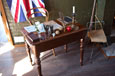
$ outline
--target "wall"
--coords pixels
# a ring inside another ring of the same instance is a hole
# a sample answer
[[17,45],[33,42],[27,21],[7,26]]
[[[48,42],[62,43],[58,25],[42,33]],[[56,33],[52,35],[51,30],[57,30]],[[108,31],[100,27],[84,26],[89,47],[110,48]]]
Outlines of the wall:
[[103,19],[105,22],[104,28],[106,35],[110,35],[111,33],[110,29],[111,30],[112,30],[112,26],[113,20],[115,9],[115,3],[114,5],[115,1],[115,0],[106,0],[106,4],[104,12],[104,15]]
[[2,17],[1,15],[3,22],[5,31],[9,44],[10,42],[12,46],[14,44],[11,33],[10,27],[8,25],[6,14],[6,13],[3,2],[4,1],[0,0],[0,9],[1,13]]
[[105,7],[106,1],[107,0],[98,0],[97,3],[97,7],[96,8],[97,12],[96,10],[97,17],[101,20],[103,20]]
[[91,15],[92,6],[93,4],[92,5],[93,1],[91,0],[87,0],[87,2],[84,2],[84,0],[65,0],[67,1],[63,0],[45,0],[46,6],[46,7],[49,11],[50,13],[51,19],[55,19],[56,16],[56,18],[59,17],[58,14],[59,10],[61,12],[66,16],[67,14],[67,16],[71,16],[72,14],[72,6],[76,6],[76,18],[78,22],[85,25],[89,20]]
[[3,21],[1,15],[1,11],[0,13],[0,43],[3,42],[8,42],[7,36],[6,35],[4,26]]

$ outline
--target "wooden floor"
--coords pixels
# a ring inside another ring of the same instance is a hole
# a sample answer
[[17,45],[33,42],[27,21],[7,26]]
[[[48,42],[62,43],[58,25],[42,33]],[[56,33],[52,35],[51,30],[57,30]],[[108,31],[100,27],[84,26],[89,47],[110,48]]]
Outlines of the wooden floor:
[[[95,48],[93,56],[93,63],[90,63],[89,60],[90,55],[91,51],[91,48],[84,48],[86,49],[85,52],[84,62],[84,66],[80,66],[79,60],[80,56],[79,48],[79,44],[74,43],[70,43],[72,44],[69,44],[68,52],[66,54],[63,48],[63,46],[59,47],[56,48],[56,52],[57,56],[53,56],[51,51],[49,51],[45,52],[44,57],[42,57],[42,71],[43,76],[115,76],[115,58],[108,60],[104,57],[102,53]],[[29,60],[24,47],[19,47],[15,48],[11,46],[7,43],[3,44],[4,43],[0,44],[0,76],[37,76],[36,66],[31,66],[29,62]]]

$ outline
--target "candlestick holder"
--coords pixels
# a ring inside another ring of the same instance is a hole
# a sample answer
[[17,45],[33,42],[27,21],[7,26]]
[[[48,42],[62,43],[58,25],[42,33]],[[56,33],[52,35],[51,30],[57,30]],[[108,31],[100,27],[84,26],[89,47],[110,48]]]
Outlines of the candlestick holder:
[[71,25],[72,29],[75,27],[75,13],[72,13],[72,27]]
[[74,13],[72,13],[72,23],[71,28],[75,30],[78,30],[79,28],[76,24],[76,19],[75,18],[76,14]]

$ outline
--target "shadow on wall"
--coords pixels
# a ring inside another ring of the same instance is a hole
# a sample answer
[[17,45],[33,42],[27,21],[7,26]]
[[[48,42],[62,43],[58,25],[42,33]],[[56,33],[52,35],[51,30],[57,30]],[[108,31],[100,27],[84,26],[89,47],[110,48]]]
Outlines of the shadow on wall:
[[0,42],[8,42],[4,28],[2,20],[1,13],[0,14]]

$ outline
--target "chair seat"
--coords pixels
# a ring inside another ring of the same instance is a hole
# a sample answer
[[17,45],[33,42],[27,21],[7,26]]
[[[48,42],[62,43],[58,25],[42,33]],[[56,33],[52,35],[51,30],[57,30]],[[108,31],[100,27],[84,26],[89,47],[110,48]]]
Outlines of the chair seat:
[[88,33],[89,36],[91,40],[91,42],[99,42],[106,43],[107,41],[106,37],[104,33],[103,29],[99,29],[101,30],[93,30]]

